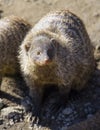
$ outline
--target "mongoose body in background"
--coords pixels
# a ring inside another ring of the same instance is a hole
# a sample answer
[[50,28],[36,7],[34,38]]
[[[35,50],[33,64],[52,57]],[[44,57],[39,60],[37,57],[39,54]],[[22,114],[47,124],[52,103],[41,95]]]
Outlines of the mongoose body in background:
[[18,50],[19,46],[23,40],[26,34],[31,27],[31,25],[21,18],[20,18],[16,16],[10,16],[0,19],[0,82],[2,77],[3,76],[14,75],[19,73],[19,65],[17,56],[18,54]]
[[71,89],[73,89],[80,90],[86,86],[86,84],[90,77],[93,71],[95,66],[95,62],[93,54],[94,52],[89,37],[82,21],[77,16],[70,12],[65,10],[66,11],[59,11],[51,13],[48,14],[39,21],[31,30],[27,35],[22,44],[20,48],[19,58],[21,66],[21,70],[28,86],[29,86],[30,90],[30,94],[32,98],[35,105],[36,110],[38,110],[40,106],[43,95],[43,92],[46,86],[51,85],[58,86],[59,91],[58,104],[59,104],[63,103],[63,99],[67,97]]

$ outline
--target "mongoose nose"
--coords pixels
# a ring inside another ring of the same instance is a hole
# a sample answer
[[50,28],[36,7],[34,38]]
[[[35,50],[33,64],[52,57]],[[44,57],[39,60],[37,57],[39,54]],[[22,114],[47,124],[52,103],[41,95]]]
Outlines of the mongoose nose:
[[52,61],[52,60],[48,58],[42,58],[44,59],[35,61],[35,64],[40,65],[38,66],[42,66],[49,65]]
[[51,63],[51,59],[46,59],[45,62],[45,64],[47,64]]

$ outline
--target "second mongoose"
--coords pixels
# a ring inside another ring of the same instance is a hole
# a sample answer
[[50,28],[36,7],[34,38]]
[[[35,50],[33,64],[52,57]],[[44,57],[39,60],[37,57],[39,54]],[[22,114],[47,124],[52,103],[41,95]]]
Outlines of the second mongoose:
[[18,50],[19,46],[23,40],[25,36],[31,27],[31,25],[22,18],[15,16],[10,16],[0,19],[0,83],[3,76],[15,75],[19,73],[19,65],[17,56],[18,54]]

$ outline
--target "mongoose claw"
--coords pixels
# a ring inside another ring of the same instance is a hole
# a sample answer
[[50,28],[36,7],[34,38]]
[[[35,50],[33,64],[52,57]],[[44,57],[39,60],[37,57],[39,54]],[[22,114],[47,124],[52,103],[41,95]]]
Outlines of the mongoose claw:
[[28,113],[26,117],[26,121],[28,122],[32,122],[32,124],[38,124],[38,123],[40,119],[40,110],[41,109],[37,108],[37,105],[36,108],[33,106],[32,101],[29,97],[25,97],[22,101],[21,103],[24,107],[26,113]]
[[40,121],[40,113],[37,109],[36,111],[32,112],[31,121],[32,125],[37,124],[38,125]]
[[40,118],[37,116],[36,116],[32,118],[32,123],[33,125],[36,124],[38,125],[40,121]]
[[35,124],[38,125],[40,121],[40,116],[36,115],[36,112],[34,116],[33,112],[30,112],[27,117],[27,122],[29,122],[31,127],[33,127]]

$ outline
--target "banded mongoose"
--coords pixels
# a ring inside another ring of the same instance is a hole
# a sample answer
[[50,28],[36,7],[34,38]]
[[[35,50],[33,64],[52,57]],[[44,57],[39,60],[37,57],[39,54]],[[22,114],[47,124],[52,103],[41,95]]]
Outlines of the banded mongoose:
[[3,76],[13,75],[18,74],[20,69],[19,68],[18,57],[17,59],[19,45],[20,45],[24,38],[26,34],[29,30],[31,27],[31,25],[23,19],[19,17],[15,16],[11,15],[13,16],[10,16],[0,19],[0,83],[1,81]]
[[94,50],[82,20],[79,18],[74,14],[69,11],[65,10],[61,11],[58,11],[52,12],[43,17],[28,33],[20,47],[19,54],[19,61],[21,66],[21,70],[26,82],[29,87],[30,91],[30,95],[32,98],[36,113],[40,110],[40,106],[42,101],[45,88],[49,85],[53,86],[53,85],[58,87],[59,91],[59,96],[57,100],[58,104],[60,105],[66,103],[64,102],[68,95],[71,89],[80,90],[85,87],[87,82],[90,78],[95,67],[95,62],[93,52],[94,54]]

